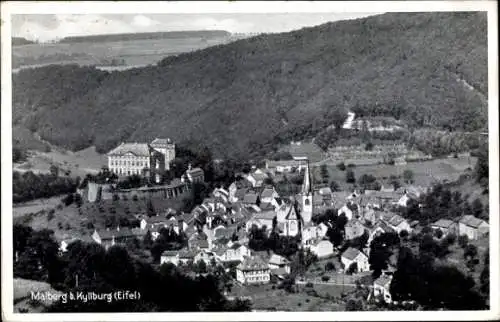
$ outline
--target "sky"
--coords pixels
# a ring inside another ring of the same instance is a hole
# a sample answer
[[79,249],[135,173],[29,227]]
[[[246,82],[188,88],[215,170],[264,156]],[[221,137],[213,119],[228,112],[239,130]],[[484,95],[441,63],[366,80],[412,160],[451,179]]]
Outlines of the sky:
[[265,14],[261,13],[211,14],[205,14],[74,14],[28,14],[24,15],[18,14],[12,16],[12,36],[45,42],[70,36],[105,34],[188,30],[224,30],[234,33],[265,33],[284,32],[334,21],[365,17],[374,13],[271,13]]

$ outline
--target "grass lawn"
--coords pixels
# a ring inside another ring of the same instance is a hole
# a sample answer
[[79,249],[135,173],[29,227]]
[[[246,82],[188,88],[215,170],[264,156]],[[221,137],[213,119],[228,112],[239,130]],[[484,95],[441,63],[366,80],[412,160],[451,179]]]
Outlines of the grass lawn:
[[23,164],[17,164],[14,166],[14,170],[23,171],[32,171],[36,173],[49,173],[51,165],[59,167],[61,172],[70,171],[69,175],[74,177],[78,176],[83,177],[89,173],[97,173],[103,166],[107,165],[107,160],[106,155],[97,152],[93,146],[77,152],[66,151],[54,148],[49,152],[42,152],[34,151]]
[[[107,218],[116,218],[117,222],[120,218],[126,218],[131,221],[136,219],[134,215],[140,213],[145,212],[147,208],[147,200],[122,200],[116,201],[110,200],[106,200],[99,203],[84,203],[79,210],[75,204],[65,207],[57,206],[56,200],[60,200],[61,196],[53,200],[55,207],[48,207],[44,208],[38,212],[32,212],[32,215],[20,215],[14,218],[16,222],[27,224],[36,230],[47,229],[53,230],[56,238],[60,240],[72,237],[79,237],[92,234],[93,230],[87,226],[90,221],[96,229],[101,229],[105,228]],[[179,209],[182,200],[174,199],[152,199],[153,204],[156,211],[163,212],[168,208]],[[55,209],[53,218],[50,219],[48,214],[50,209]]]
[[36,213],[45,210],[47,211],[55,208],[61,203],[61,199],[65,196],[63,195],[60,196],[57,196],[49,198],[42,198],[16,204],[13,205],[13,217],[16,218],[23,216],[30,213]]
[[[357,180],[364,174],[369,174],[375,176],[382,183],[388,184],[390,175],[402,176],[405,170],[411,170],[414,174],[415,185],[430,186],[433,182],[446,180],[449,181],[455,181],[468,168],[474,168],[477,158],[473,157],[463,157],[459,158],[448,158],[417,162],[411,162],[404,165],[387,165],[383,164],[360,166],[352,168],[355,174]],[[328,164],[329,181],[335,181],[345,190],[353,187],[346,183],[346,171],[342,171],[337,168],[335,164]],[[321,182],[320,170],[320,166],[314,167],[314,182]]]
[[252,298],[252,309],[258,310],[281,311],[341,311],[345,309],[342,304],[335,303],[331,300],[309,295],[304,292],[294,293],[288,293],[284,290],[276,288],[272,290],[272,284],[267,285],[251,286],[245,286],[235,285],[230,295],[237,296],[248,296]]

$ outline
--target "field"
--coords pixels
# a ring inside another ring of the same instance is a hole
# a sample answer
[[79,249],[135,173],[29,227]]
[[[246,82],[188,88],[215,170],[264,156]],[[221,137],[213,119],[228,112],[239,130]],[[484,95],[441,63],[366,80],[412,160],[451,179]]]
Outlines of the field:
[[52,302],[46,301],[31,301],[31,292],[49,292],[54,295],[63,293],[53,290],[48,283],[37,281],[18,278],[14,278],[13,283],[14,312],[22,312],[38,313],[42,312],[45,306]]
[[91,147],[77,152],[65,151],[53,148],[50,152],[43,152],[33,151],[26,161],[21,164],[14,164],[14,170],[22,172],[27,171],[32,171],[36,173],[49,173],[51,165],[55,165],[60,168],[62,173],[69,171],[69,175],[74,177],[78,176],[83,177],[88,173],[97,173],[103,166],[107,165],[106,156],[96,152],[94,147]]
[[247,286],[235,285],[230,295],[235,296],[244,296],[251,297],[252,305],[252,309],[256,310],[271,311],[343,311],[345,308],[344,304],[340,301],[337,303],[329,298],[317,296],[309,295],[299,289],[299,293],[289,293],[281,289],[277,289],[276,285],[268,284],[269,285]]
[[39,44],[33,44],[18,46],[13,46],[13,73],[19,69],[31,66],[40,66],[50,64],[64,64],[75,63],[81,65],[107,65],[106,61],[112,59],[123,59],[126,66],[143,66],[153,64],[168,56],[205,48],[211,46],[222,44],[234,39],[233,38],[219,37],[208,38],[204,39],[198,37],[194,38],[172,39],[141,39],[125,41],[93,42],[69,43]]
[[[121,222],[125,220],[132,221],[136,219],[134,215],[145,212],[147,208],[147,201],[140,199],[136,201],[132,200],[124,200],[116,201],[108,200],[97,203],[84,203],[79,210],[75,204],[68,206],[63,206],[60,201],[64,196],[60,196],[47,199],[39,199],[21,205],[18,210],[14,209],[14,222],[26,224],[35,230],[50,229],[54,231],[56,239],[61,240],[71,237],[87,236],[92,233],[93,229],[89,225],[91,222],[94,228],[101,229],[105,228],[106,223],[111,223],[115,227]],[[182,201],[178,199],[151,199],[154,207],[155,211],[162,212],[169,208],[180,209]],[[52,208],[54,211],[54,215],[48,215]]]
[[[448,158],[417,162],[411,162],[404,165],[389,165],[381,164],[361,166],[357,166],[351,169],[355,172],[356,179],[359,179],[363,174],[372,175],[379,179],[382,183],[387,184],[388,180],[391,175],[402,177],[404,170],[411,170],[414,175],[414,185],[429,186],[438,181],[446,181],[451,182],[458,179],[461,174],[468,168],[474,168],[477,159],[474,157],[461,157],[459,158]],[[336,181],[339,185],[345,189],[351,188],[346,182],[346,171],[339,170],[335,165],[329,164],[328,167],[330,181]],[[318,166],[314,168],[314,180],[320,183],[320,168]]]

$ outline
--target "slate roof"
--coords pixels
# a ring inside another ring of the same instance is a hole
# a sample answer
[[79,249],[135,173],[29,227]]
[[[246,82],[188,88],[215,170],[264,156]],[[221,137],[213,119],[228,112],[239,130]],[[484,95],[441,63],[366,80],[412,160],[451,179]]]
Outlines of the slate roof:
[[350,260],[354,260],[359,254],[362,254],[362,252],[355,248],[351,247],[349,247],[342,255],[342,257],[346,258]]
[[471,215],[465,215],[467,216],[463,216],[460,220],[460,223],[462,223],[466,225],[474,228],[478,228],[484,221]]
[[397,226],[404,222],[405,220],[404,218],[398,215],[394,215],[389,221],[388,223],[393,226]]
[[200,168],[198,167],[186,170],[186,173],[194,177],[199,176],[200,176],[204,175],[204,171]]
[[255,256],[253,257],[245,258],[245,260],[237,266],[238,269],[246,271],[261,270],[268,270],[268,266],[260,256]]
[[145,157],[149,157],[150,153],[153,149],[146,143],[121,143],[119,146],[109,152],[108,151],[108,155],[113,156],[117,156],[124,155],[128,153],[131,153],[137,156]]
[[248,193],[244,195],[243,202],[249,204],[256,204],[258,198],[257,194],[253,193]]
[[159,138],[155,138],[151,143],[151,145],[163,145],[170,144],[173,142],[170,139],[170,138],[163,139]]
[[290,261],[284,257],[276,254],[273,254],[269,260],[269,264],[282,265],[286,265],[290,263]]
[[178,255],[179,253],[179,251],[171,250],[166,250],[160,255],[162,256],[173,257]]
[[262,191],[261,196],[261,198],[270,198],[272,197],[274,193],[274,189],[266,188]]
[[374,284],[380,286],[385,287],[389,284],[391,283],[392,279],[390,276],[386,275],[382,275],[374,281]]
[[257,219],[272,220],[276,215],[277,214],[273,211],[265,211],[255,214],[254,218]]
[[454,223],[453,221],[445,219],[441,219],[432,224],[432,226],[436,226],[442,228],[450,228]]

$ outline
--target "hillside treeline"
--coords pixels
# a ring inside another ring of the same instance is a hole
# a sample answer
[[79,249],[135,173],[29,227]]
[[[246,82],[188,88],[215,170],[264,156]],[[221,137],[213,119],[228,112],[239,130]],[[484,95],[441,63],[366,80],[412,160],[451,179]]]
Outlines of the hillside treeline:
[[14,203],[27,201],[39,198],[47,198],[63,194],[74,193],[78,184],[78,179],[68,177],[64,177],[51,174],[36,174],[31,171],[21,173],[17,171],[14,171],[13,176],[13,201]]
[[233,301],[227,300],[222,293],[224,286],[221,276],[215,274],[204,276],[190,277],[181,273],[172,265],[162,265],[158,271],[148,263],[133,258],[123,246],[113,246],[106,250],[103,246],[95,243],[73,242],[67,247],[67,252],[59,256],[58,245],[51,230],[36,231],[27,226],[15,225],[13,234],[14,240],[14,276],[18,277],[47,282],[55,289],[62,292],[93,292],[99,294],[111,293],[120,290],[140,293],[140,298],[135,300],[114,300],[109,302],[105,300],[83,301],[79,300],[57,301],[47,308],[48,312],[155,312],[224,311],[242,311],[249,310],[249,303],[237,300]]
[[195,140],[205,142],[218,158],[228,156],[247,158],[275,149],[282,141],[312,137],[338,120],[339,111],[353,110],[360,116],[394,116],[414,128],[424,127],[471,131],[484,128],[487,120],[487,51],[486,14],[482,13],[393,13],[346,21],[340,21],[286,33],[263,35],[166,58],[154,66],[109,73],[87,67],[67,66],[53,66],[32,70],[24,70],[15,75],[13,82],[14,124],[38,132],[44,140],[75,151],[94,144],[100,152],[107,151],[123,140],[141,141],[157,137],[171,137],[174,141]]

